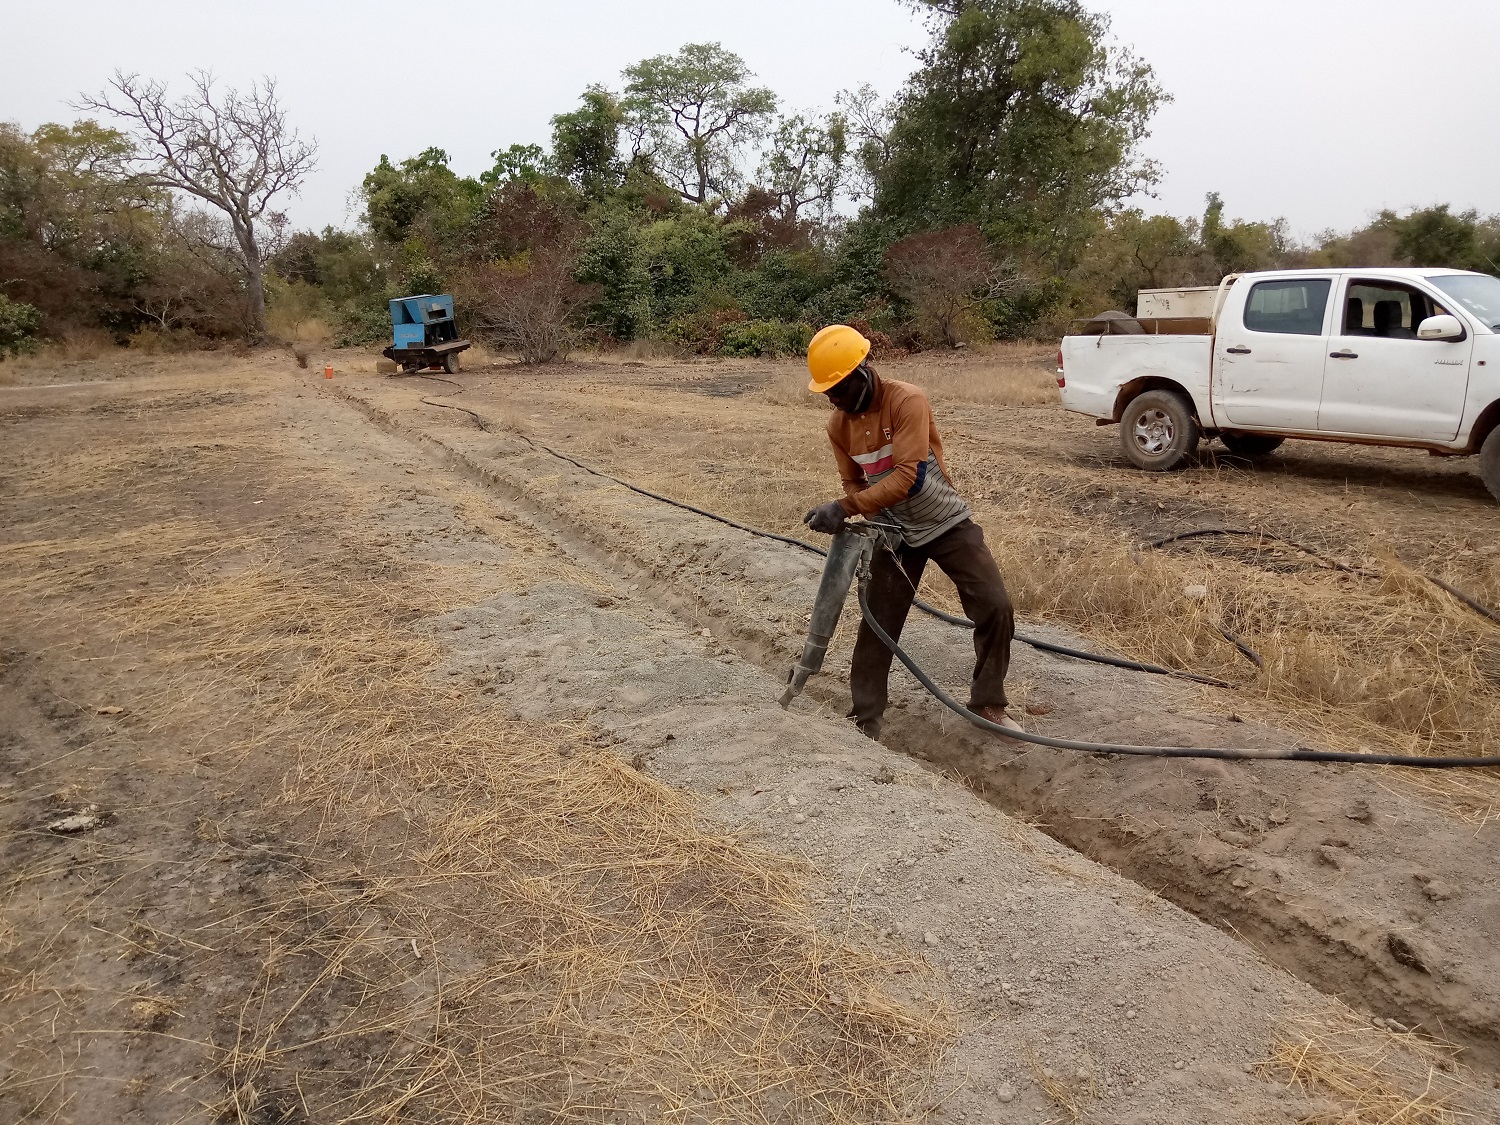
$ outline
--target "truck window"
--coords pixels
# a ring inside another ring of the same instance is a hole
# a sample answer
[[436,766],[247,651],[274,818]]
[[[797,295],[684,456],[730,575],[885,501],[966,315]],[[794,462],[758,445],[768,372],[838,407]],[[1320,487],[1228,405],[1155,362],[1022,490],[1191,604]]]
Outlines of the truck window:
[[1426,294],[1412,287],[1395,282],[1372,280],[1355,280],[1350,282],[1346,296],[1342,335],[1416,339],[1416,327],[1425,319],[1441,310],[1440,306]]
[[1494,330],[1500,330],[1500,279],[1491,276],[1474,274],[1450,274],[1430,278],[1431,283],[1453,298]]
[[1325,311],[1331,287],[1331,278],[1300,278],[1296,279],[1259,282],[1252,287],[1245,307],[1243,322],[1246,329],[1257,332],[1310,335],[1321,335]]

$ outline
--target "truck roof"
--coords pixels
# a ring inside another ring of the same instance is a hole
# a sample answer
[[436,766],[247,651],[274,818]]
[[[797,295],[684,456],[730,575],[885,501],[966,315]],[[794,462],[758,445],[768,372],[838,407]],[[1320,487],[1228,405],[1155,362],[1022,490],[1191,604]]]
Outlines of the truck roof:
[[1363,276],[1376,276],[1397,279],[1417,279],[1441,276],[1466,274],[1476,276],[1486,276],[1473,271],[1441,267],[1337,267],[1270,270],[1247,272],[1232,276],[1247,277],[1283,276],[1309,274],[1327,275],[1332,274],[1359,274]]

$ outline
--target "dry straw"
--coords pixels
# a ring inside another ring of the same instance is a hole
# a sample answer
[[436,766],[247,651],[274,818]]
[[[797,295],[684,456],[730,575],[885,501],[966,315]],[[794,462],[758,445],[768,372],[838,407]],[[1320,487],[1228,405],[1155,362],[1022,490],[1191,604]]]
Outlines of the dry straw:
[[[1056,400],[1048,356],[1035,347],[1000,348],[967,364],[933,364],[923,357],[886,364],[883,372],[928,386],[938,407],[950,463],[993,547],[1021,615],[1070,627],[1094,643],[1128,657],[1200,671],[1241,685],[1232,705],[1238,713],[1292,729],[1331,748],[1470,755],[1500,754],[1500,630],[1389,553],[1390,529],[1377,521],[1367,534],[1330,520],[1321,501],[1214,466],[1163,478],[1115,472],[1056,447],[1054,406],[1034,438],[1026,426],[1031,404]],[[685,391],[670,378],[652,372],[608,395],[580,395],[577,386],[531,383],[524,388],[543,438],[629,480],[770,531],[805,535],[799,518],[815,499],[834,491],[834,464],[819,423],[821,405],[803,390],[801,370],[787,365],[764,370],[762,391],[717,398]],[[1242,488],[1249,523],[1316,547],[1331,558],[1381,574],[1373,579],[1342,572],[1270,540],[1190,541],[1156,552],[1144,542],[1193,518],[1212,525],[1218,516],[1173,514],[1198,487]],[[1500,605],[1500,549],[1477,552],[1455,541],[1422,543],[1433,573],[1491,605]],[[1500,776],[1473,770],[1411,777],[1411,781],[1464,816],[1482,820],[1500,810]],[[1265,660],[1259,671],[1224,639],[1224,628],[1245,639]],[[932,600],[953,608],[952,585],[929,567]],[[1010,412],[1002,429],[994,424],[996,408]],[[1200,585],[1208,596],[1194,599],[1185,592]]]
[[1473,1118],[1461,1109],[1467,1088],[1466,1072],[1455,1062],[1462,1049],[1416,1032],[1394,1032],[1365,1024],[1348,1011],[1298,1018],[1273,1045],[1269,1060],[1260,1068],[1268,1076],[1282,1080],[1313,1097],[1332,1098],[1338,1104],[1303,1119],[1303,1125],[1455,1125]]
[[[389,889],[319,909],[339,921],[311,939],[286,936],[273,918],[274,949],[321,941],[320,960],[373,982],[337,1036],[364,1044],[379,1033],[399,1039],[412,1050],[329,1120],[387,1120],[395,1090],[412,1090],[409,1105],[440,1121],[548,1104],[563,1120],[584,1119],[598,1107],[650,1106],[664,1120],[853,1120],[907,1112],[936,1062],[949,1025],[946,1005],[930,996],[914,1006],[887,992],[893,970],[921,976],[915,964],[874,956],[817,930],[809,913],[804,872],[715,829],[683,798],[589,741],[585,728],[525,726],[428,685],[437,651],[420,633],[391,630],[389,621],[411,615],[398,599],[275,565],[191,586],[137,609],[140,626],[172,636],[177,660],[194,669],[213,665],[229,687],[254,683],[260,695],[256,752],[297,741],[303,753],[284,790],[288,801],[318,807],[344,836],[357,826],[373,850],[393,822],[421,828],[401,863],[370,864],[362,876],[390,875]],[[225,1057],[234,1113],[249,1091],[285,1085],[293,1073],[303,1097],[331,1107],[343,1086],[307,1073],[305,1049],[288,1022],[305,982],[287,987],[269,970]],[[398,925],[425,950],[418,982],[416,963],[391,977],[391,930]],[[490,930],[458,943],[486,951],[484,968],[457,968],[467,958],[438,935],[476,925]],[[294,907],[298,919],[329,890],[309,882]],[[398,872],[422,873],[419,889],[401,884]]]
[[[898,1120],[918,1111],[952,1033],[952,1010],[923,964],[820,927],[809,904],[809,871],[727,833],[701,815],[690,799],[632,768],[578,724],[534,725],[509,719],[475,688],[435,678],[441,650],[422,622],[487,588],[569,576],[570,564],[527,536],[486,524],[483,512],[458,507],[458,521],[512,547],[502,567],[391,566],[382,547],[348,538],[309,559],[314,539],[226,539],[207,520],[83,521],[0,548],[0,594],[24,621],[106,637],[144,662],[131,708],[151,738],[199,743],[222,767],[283,765],[282,819],[313,813],[310,841],[284,863],[276,897],[264,907],[216,919],[190,935],[201,971],[214,974],[213,950],[257,949],[253,987],[223,1014],[203,1050],[216,1065],[220,1090],[192,1087],[214,1119],[249,1124],[298,1114],[323,1122],[528,1120],[597,1121],[610,1115],[687,1122]],[[72,498],[102,511],[125,473],[137,490],[132,513],[150,517],[156,490],[224,471],[227,458],[175,463],[185,435],[119,451],[56,482]],[[41,956],[36,973],[6,986],[16,1041],[33,1039],[59,1012],[47,1000],[69,971]],[[7,1074],[1,1094],[35,1093],[38,1120],[66,1110],[70,1078],[39,1055]],[[141,1035],[172,1014],[167,998],[141,995],[120,1010],[122,1033]],[[46,948],[37,920],[4,912],[6,947]],[[254,460],[253,446],[235,443],[238,473]],[[340,527],[332,506],[317,521]]]

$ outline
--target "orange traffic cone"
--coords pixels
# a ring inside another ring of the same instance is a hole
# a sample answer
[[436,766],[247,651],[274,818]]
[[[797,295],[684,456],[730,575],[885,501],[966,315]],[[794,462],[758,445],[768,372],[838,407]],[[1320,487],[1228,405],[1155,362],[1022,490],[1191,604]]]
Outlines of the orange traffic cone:
[[331,364],[325,364],[324,373],[325,379],[332,379],[334,376],[334,371]]

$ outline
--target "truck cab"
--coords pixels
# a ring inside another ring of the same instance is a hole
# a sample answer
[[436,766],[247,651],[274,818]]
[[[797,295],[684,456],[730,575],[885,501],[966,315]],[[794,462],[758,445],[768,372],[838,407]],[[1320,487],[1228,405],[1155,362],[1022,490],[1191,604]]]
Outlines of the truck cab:
[[[1216,288],[1208,317],[1137,317],[1134,329],[1111,320],[1107,334],[1093,335],[1092,322],[1064,339],[1058,374],[1065,408],[1093,416],[1099,424],[1122,423],[1122,450],[1137,467],[1159,471],[1184,465],[1202,436],[1220,437],[1231,451],[1264,456],[1289,438],[1407,446],[1442,454],[1479,456],[1481,476],[1500,500],[1500,439],[1490,440],[1500,426],[1500,279],[1463,270],[1382,269],[1298,270],[1231,275]],[[1201,296],[1177,304],[1203,312]]]

